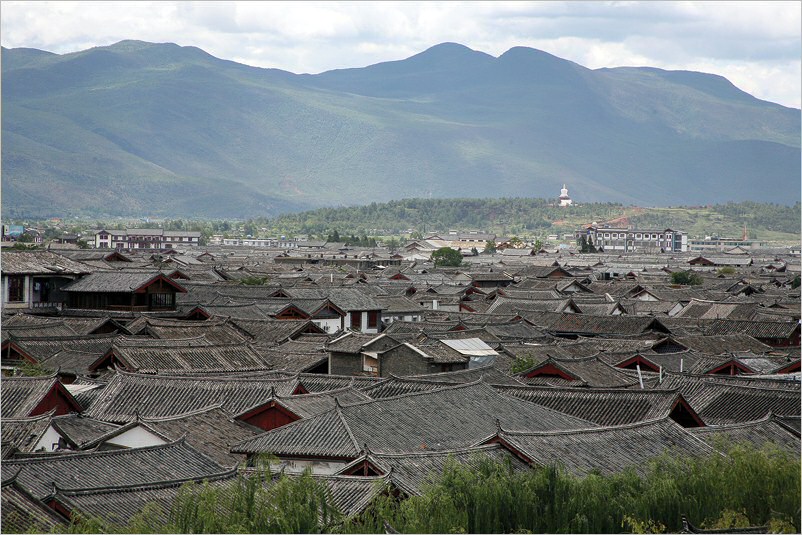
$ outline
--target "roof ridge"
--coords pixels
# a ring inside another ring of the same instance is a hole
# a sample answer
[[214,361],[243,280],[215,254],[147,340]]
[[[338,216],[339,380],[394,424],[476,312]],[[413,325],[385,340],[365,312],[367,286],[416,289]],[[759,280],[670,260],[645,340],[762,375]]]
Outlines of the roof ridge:
[[11,463],[39,464],[49,462],[56,460],[68,460],[79,459],[89,457],[103,457],[120,456],[134,454],[144,451],[173,448],[173,447],[185,445],[185,438],[182,437],[173,441],[158,445],[102,451],[91,451],[66,454],[62,453],[43,453],[31,454],[16,458],[3,461],[4,464]]
[[214,481],[220,480],[230,475],[236,475],[239,466],[235,466],[222,472],[208,475],[191,476],[191,477],[141,484],[135,484],[93,487],[73,489],[60,487],[54,483],[53,486],[56,491],[45,499],[60,493],[69,496],[80,496],[80,495],[97,493],[105,491],[130,492],[144,490],[153,490],[178,486],[190,481],[201,482],[205,480]]
[[216,409],[220,409],[227,413],[224,408],[223,402],[219,402],[201,408],[173,415],[160,417],[156,416],[144,417],[146,416],[139,416],[140,420],[145,423],[156,423],[183,419],[189,417],[199,415]]
[[[620,429],[634,429],[640,427],[644,427],[658,423],[673,422],[667,413],[665,416],[618,425],[610,426],[603,426],[556,430],[544,431],[527,431],[501,430],[502,434],[518,436],[534,435],[541,436],[552,436],[574,434],[586,434],[603,431],[614,431]],[[677,427],[684,429],[675,422],[674,423]]]
[[342,408],[349,408],[372,403],[409,397],[428,395],[441,392],[444,390],[454,390],[462,388],[467,388],[472,386],[483,385],[487,388],[493,389],[480,379],[479,380],[463,383],[450,384],[441,388],[416,392],[411,392],[383,398],[372,399],[345,405]]

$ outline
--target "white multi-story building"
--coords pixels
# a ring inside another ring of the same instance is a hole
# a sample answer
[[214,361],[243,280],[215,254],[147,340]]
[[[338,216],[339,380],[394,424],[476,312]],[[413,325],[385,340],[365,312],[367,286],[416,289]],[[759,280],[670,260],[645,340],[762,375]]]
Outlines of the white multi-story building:
[[94,238],[94,248],[129,249],[169,249],[179,247],[192,247],[199,246],[201,234],[199,231],[186,231],[157,229],[142,229],[110,230],[102,229],[96,232]]
[[576,238],[580,240],[583,236],[597,248],[601,248],[605,251],[640,252],[683,252],[688,251],[687,233],[670,229],[657,230],[649,229],[611,228],[592,225],[577,232]]

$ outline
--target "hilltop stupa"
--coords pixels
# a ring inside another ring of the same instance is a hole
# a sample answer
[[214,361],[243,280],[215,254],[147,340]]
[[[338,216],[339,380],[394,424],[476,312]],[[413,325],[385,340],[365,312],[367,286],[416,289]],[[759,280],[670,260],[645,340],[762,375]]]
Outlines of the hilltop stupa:
[[569,206],[573,204],[572,200],[568,194],[568,190],[565,184],[564,184],[561,191],[559,198],[559,206]]

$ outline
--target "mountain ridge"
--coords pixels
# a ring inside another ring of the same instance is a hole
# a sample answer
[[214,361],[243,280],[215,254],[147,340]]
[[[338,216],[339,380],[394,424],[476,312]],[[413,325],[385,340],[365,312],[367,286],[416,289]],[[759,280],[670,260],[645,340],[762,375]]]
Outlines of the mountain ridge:
[[[249,66],[215,57],[199,48],[131,40],[63,55],[3,48],[3,211],[36,214],[59,208],[63,214],[81,213],[194,215],[197,211],[211,216],[268,215],[318,206],[379,201],[418,196],[550,196],[565,181],[595,200],[647,204],[709,203],[734,200],[789,201],[799,198],[799,110],[755,99],[718,75],[640,67],[591,69],[532,48],[514,47],[497,58],[456,43],[442,43],[405,59],[311,75]],[[82,194],[54,199],[52,191],[68,192],[72,187]],[[194,200],[187,197],[194,187],[203,192]]]

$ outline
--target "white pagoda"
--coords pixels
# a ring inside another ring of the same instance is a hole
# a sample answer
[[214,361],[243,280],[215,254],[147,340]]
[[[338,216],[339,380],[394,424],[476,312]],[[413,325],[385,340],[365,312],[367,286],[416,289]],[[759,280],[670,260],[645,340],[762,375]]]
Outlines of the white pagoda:
[[568,190],[565,184],[564,184],[561,191],[559,198],[559,206],[569,206],[573,204],[572,200],[568,194]]

